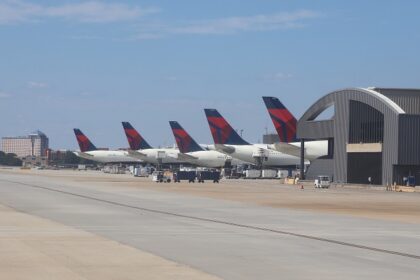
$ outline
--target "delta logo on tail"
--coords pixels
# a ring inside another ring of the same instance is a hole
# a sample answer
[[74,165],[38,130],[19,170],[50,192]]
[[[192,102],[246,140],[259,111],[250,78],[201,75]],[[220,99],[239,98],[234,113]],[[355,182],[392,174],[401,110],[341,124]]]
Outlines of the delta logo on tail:
[[281,103],[279,99],[274,97],[263,97],[264,102],[266,106],[273,123],[280,139],[280,142],[288,143],[297,141],[296,133],[297,127],[297,121],[296,119],[285,106]]
[[93,143],[89,140],[87,136],[84,135],[80,129],[74,129],[74,131],[77,141],[79,145],[80,149],[81,152],[85,152],[97,150],[97,149]]
[[176,141],[178,148],[179,149],[181,153],[186,153],[199,151],[203,151],[203,149],[181,126],[178,122],[174,121],[169,121],[170,125]]
[[130,149],[135,150],[151,149],[152,148],[137,131],[129,122],[122,122],[123,127],[130,147]]
[[216,109],[204,109],[215,144],[245,145],[249,145],[249,143],[242,139],[237,133],[230,125],[221,115]]

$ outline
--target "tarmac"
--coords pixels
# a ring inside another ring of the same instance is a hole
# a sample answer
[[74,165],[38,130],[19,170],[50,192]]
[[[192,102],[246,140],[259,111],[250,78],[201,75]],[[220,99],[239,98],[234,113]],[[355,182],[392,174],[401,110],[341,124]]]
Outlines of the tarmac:
[[276,181],[247,181],[241,180],[225,181],[219,184],[208,183],[200,184],[157,184],[146,178],[136,178],[125,175],[113,175],[97,172],[0,170],[0,279],[116,279],[336,279],[417,279],[420,272],[420,194],[337,188],[318,191],[308,186],[303,191],[294,186],[281,185]]

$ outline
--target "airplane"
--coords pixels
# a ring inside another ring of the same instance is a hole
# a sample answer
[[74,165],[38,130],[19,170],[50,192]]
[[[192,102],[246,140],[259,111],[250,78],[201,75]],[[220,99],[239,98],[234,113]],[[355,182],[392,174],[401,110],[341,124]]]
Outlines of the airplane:
[[130,157],[127,151],[119,150],[98,150],[95,145],[91,142],[87,136],[85,136],[81,130],[75,128],[74,132],[81,152],[77,151],[73,152],[79,157],[90,160],[102,163],[128,163],[139,162],[137,158]]
[[181,126],[178,122],[174,121],[169,121],[170,125],[180,152],[181,157],[192,164],[202,167],[217,168],[227,167],[234,165],[245,164],[245,162],[235,159],[230,156],[215,150],[206,150],[195,141]]
[[[280,143],[275,143],[268,147],[280,152],[300,157],[300,152],[301,142],[296,138],[297,124],[297,120],[293,115],[283,104],[277,97],[262,97],[275,128],[280,139]],[[304,158],[311,161],[322,156],[326,156],[328,153],[328,140],[317,140],[315,141],[305,141],[304,148],[305,146],[305,151]]]
[[294,166],[298,165],[300,161],[299,157],[279,152],[269,148],[269,145],[265,144],[251,144],[244,140],[230,125],[221,115],[216,109],[204,109],[215,145],[215,149],[245,162],[250,162],[260,167],[281,167]]
[[155,164],[178,164],[186,162],[178,158],[179,150],[175,148],[154,148],[148,144],[148,143],[129,122],[122,122],[123,127],[130,147],[128,154],[133,157],[148,163]]

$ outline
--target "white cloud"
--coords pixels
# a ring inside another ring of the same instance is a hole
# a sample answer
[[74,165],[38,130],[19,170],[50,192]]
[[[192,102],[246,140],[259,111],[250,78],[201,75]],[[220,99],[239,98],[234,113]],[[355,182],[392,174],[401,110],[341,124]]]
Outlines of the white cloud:
[[141,8],[138,6],[131,6],[117,2],[113,3],[109,3],[96,1],[84,1],[77,3],[70,4],[50,5],[51,6],[36,4],[27,1],[19,0],[5,0],[0,5],[0,24],[6,24],[33,21],[41,20],[47,18],[56,18],[70,21],[85,22],[112,22],[134,20],[144,15],[157,12],[159,10],[155,8]]
[[47,83],[39,82],[30,81],[29,83],[28,81],[28,87],[31,88],[44,88],[48,87],[48,84]]
[[[171,22],[151,21],[140,21],[143,16],[159,12],[159,9],[154,7],[141,7],[134,4],[127,4],[114,0],[114,2],[89,0],[81,0],[71,3],[60,3],[60,1],[51,2],[55,4],[40,4],[33,0],[0,0],[0,24],[15,24],[29,22],[36,22],[51,19],[55,19],[72,22],[89,23],[103,23],[129,21],[133,21],[139,24],[138,31],[127,39],[130,40],[144,40],[157,39],[173,35],[210,35],[233,34],[247,32],[257,32],[290,29],[304,27],[308,20],[317,18],[321,16],[319,13],[309,10],[301,10],[289,12],[280,12],[269,14],[262,14],[246,16],[236,16],[204,20],[198,20]],[[74,36],[74,39],[101,39],[96,35],[86,35]],[[128,40],[126,39],[114,39],[117,40]]]
[[251,31],[263,31],[283,29],[294,28],[302,26],[301,20],[311,19],[318,16],[317,14],[311,11],[297,11],[299,12],[287,13],[280,13],[268,15],[259,15],[244,17],[232,17],[206,21],[196,22],[185,26],[177,27],[170,30],[174,33],[195,34],[226,34]]
[[276,30],[298,28],[304,26],[304,21],[320,17],[320,14],[313,11],[305,10],[301,10],[301,11],[270,14],[263,14],[251,16],[239,17],[231,17],[208,20],[193,21],[181,23],[173,25],[158,24],[156,25],[145,25],[140,28],[141,30],[136,37],[140,39],[158,38],[167,35],[185,34],[202,35],[211,34],[215,35],[226,34],[233,34],[243,32],[252,32]]

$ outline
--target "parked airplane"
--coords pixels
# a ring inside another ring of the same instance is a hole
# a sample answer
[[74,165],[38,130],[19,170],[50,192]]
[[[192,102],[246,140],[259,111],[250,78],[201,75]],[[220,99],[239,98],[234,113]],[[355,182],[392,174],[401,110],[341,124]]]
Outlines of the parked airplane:
[[216,109],[205,109],[205,112],[213,138],[215,145],[215,149],[240,160],[262,166],[280,167],[283,166],[294,166],[298,165],[300,161],[298,157],[282,153],[269,148],[267,144],[251,144],[247,142],[240,136],[237,133],[230,125],[220,114]]
[[122,163],[135,162],[139,162],[137,158],[130,157],[127,151],[119,150],[98,150],[93,143],[89,140],[87,136],[84,135],[80,129],[74,129],[75,135],[80,148],[80,152],[73,152],[78,156],[82,158],[103,163]]
[[179,150],[174,148],[152,148],[147,142],[129,122],[122,122],[123,127],[131,150],[128,151],[129,155],[133,157],[144,161],[148,163],[155,164],[159,164],[159,161],[164,164],[179,164],[185,161],[178,158]]
[[224,167],[228,167],[234,165],[244,164],[245,162],[235,159],[230,156],[215,150],[206,150],[195,141],[181,126],[178,122],[174,121],[169,121],[170,125],[180,152],[179,156],[192,164],[202,167],[219,168]]
[[[282,103],[277,97],[263,97],[264,102],[280,139],[280,143],[276,143],[268,147],[274,149],[280,152],[300,157],[300,151],[301,143],[297,139],[296,135],[297,127],[297,120],[292,114]],[[305,141],[305,159],[312,160],[328,154],[328,140],[318,140],[316,141]]]

